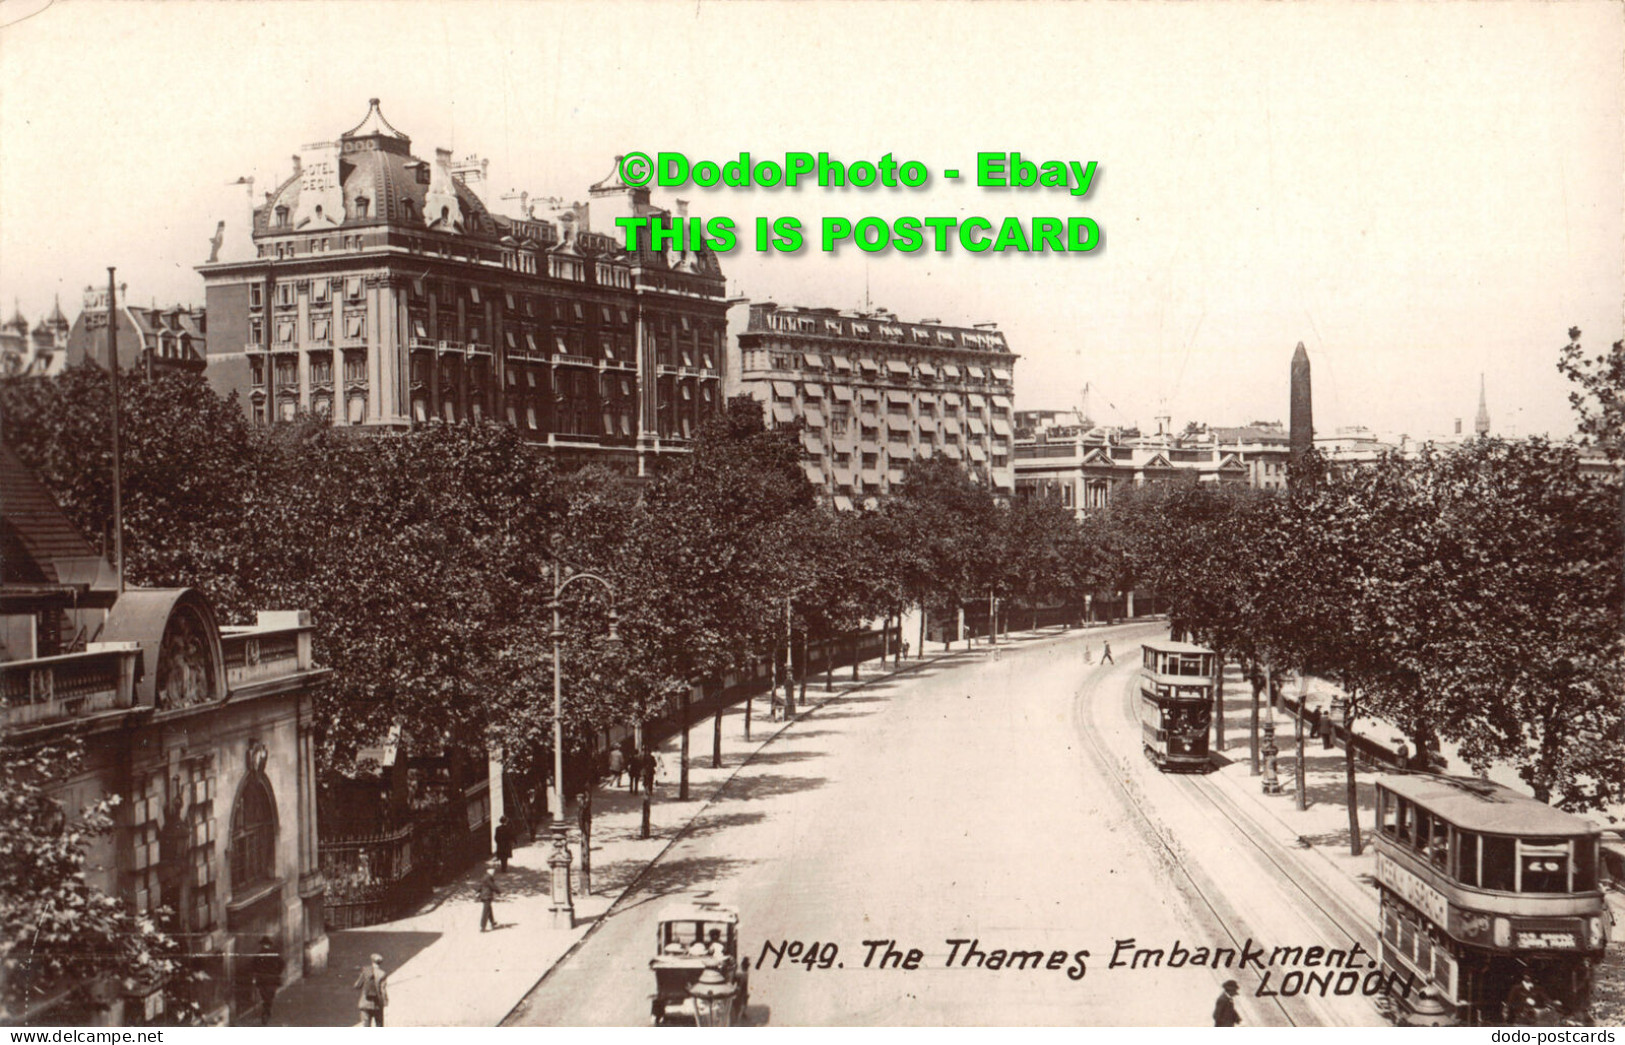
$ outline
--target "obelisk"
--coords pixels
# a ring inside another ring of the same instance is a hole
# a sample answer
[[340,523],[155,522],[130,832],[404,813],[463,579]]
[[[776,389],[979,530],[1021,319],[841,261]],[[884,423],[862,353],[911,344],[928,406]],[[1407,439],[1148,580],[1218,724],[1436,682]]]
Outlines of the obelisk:
[[1311,381],[1310,364],[1304,344],[1299,342],[1291,360],[1289,433],[1290,465],[1294,472],[1302,465],[1305,456],[1312,447],[1313,435]]

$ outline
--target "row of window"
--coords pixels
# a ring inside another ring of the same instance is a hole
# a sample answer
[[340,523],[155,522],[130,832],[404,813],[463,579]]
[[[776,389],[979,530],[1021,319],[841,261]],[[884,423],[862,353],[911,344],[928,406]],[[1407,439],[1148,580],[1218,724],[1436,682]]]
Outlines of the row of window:
[[[314,385],[329,385],[333,383],[333,352],[311,352],[310,357],[310,383]],[[367,383],[367,357],[365,352],[344,352],[344,382],[351,385]],[[274,365],[277,387],[299,386],[299,360],[293,356],[277,356]],[[257,387],[265,385],[266,363],[263,357],[250,356],[248,360],[249,380]]]
[[[898,324],[879,321],[842,320],[838,318],[767,312],[763,317],[767,329],[786,333],[818,335],[837,338],[853,337],[892,343],[903,343],[911,339],[913,344],[941,347],[961,347],[989,350],[1003,349],[1004,342],[1000,334],[960,332],[922,327],[906,328]],[[792,346],[782,345],[787,351]]]
[[[318,305],[330,303],[336,293],[341,294],[345,301],[355,303],[362,301],[364,296],[364,280],[357,275],[340,279],[317,278],[309,282],[309,294],[311,302]],[[280,309],[297,305],[297,285],[291,281],[275,283],[275,303]],[[249,304],[252,309],[262,308],[264,301],[264,284],[257,282],[249,285]]]
[[1443,875],[1465,886],[1507,892],[1547,894],[1596,891],[1597,887],[1597,844],[1595,838],[1517,838],[1466,831],[1401,798],[1381,792],[1378,807],[1378,830],[1391,840],[1416,852]]
[[[332,247],[334,237],[324,236],[309,238],[302,243],[292,240],[270,244],[262,243],[258,244],[256,253],[259,258],[273,257],[279,260],[291,259],[299,256],[301,244],[305,253],[315,254],[328,252]],[[362,237],[358,235],[346,235],[338,238],[341,250],[349,251],[362,249]]]
[[1143,652],[1143,668],[1159,674],[1180,676],[1209,677],[1213,674],[1213,655],[1196,653],[1176,653],[1147,648]]
[[[592,322],[605,327],[618,327],[630,332],[634,325],[629,308],[558,299],[542,299],[539,305],[536,296],[504,291],[499,299],[509,313],[532,318],[551,318],[555,324],[584,324]],[[718,324],[691,319],[687,314],[671,315],[661,313],[650,316],[646,328],[658,347],[669,342],[673,351],[720,353],[722,330]],[[358,275],[335,279],[318,278],[309,282],[309,295],[312,305],[328,304],[339,294],[349,304],[364,301],[364,279]],[[297,286],[292,280],[275,284],[275,305],[281,309],[297,305]],[[414,309],[411,318],[417,337],[428,338],[429,313]],[[439,308],[448,310],[459,294],[447,283],[434,294]],[[427,304],[428,296],[416,280],[406,286],[409,304]],[[249,308],[262,309],[264,302],[264,283],[249,284]],[[463,287],[469,302],[477,307],[483,304],[481,288],[474,286]]]
[[861,358],[854,362],[845,357],[825,356],[815,353],[753,351],[747,353],[744,363],[746,371],[766,369],[796,373],[803,380],[851,381],[858,374],[862,380],[875,380],[884,374],[888,380],[899,383],[940,381],[951,387],[966,383],[1009,384],[1009,378],[989,367],[953,364],[947,365]]
[[[365,341],[367,337],[366,314],[358,312],[342,314],[341,320],[344,340]],[[333,317],[328,313],[309,317],[309,341],[316,343],[332,342],[334,328]],[[273,322],[274,344],[291,346],[297,343],[297,321],[292,318],[278,318]],[[265,321],[258,317],[250,317],[248,327],[248,344],[261,347],[266,344],[264,339]]]

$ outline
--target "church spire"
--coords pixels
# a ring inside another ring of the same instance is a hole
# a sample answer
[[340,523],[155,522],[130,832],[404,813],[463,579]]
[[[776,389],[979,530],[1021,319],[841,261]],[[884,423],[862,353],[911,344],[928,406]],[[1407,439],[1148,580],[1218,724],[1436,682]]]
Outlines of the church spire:
[[1484,375],[1481,371],[1480,399],[1474,424],[1474,428],[1477,435],[1482,437],[1488,435],[1490,428],[1490,420],[1487,405],[1484,379]]

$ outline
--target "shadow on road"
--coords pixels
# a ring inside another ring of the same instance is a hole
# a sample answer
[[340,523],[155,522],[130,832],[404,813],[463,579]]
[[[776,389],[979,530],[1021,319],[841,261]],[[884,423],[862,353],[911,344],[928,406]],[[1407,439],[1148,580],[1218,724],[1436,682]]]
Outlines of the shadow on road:
[[704,837],[735,828],[759,823],[765,819],[765,814],[758,812],[737,812],[704,815],[694,823],[685,836],[687,838]]
[[[630,906],[639,906],[651,899],[660,899],[675,893],[690,893],[700,888],[709,889],[758,861],[726,857],[710,856],[665,859],[648,867],[648,871],[638,883],[640,893],[650,894]],[[601,891],[623,889],[623,883],[606,882]],[[628,883],[644,865],[629,868],[633,873],[626,877]],[[616,912],[617,916],[624,912],[624,908]]]
[[820,776],[775,776],[742,776],[734,778],[717,795],[714,801],[720,802],[727,801],[731,802],[744,801],[798,793],[825,786],[829,778]]
[[[824,710],[819,712],[818,719],[823,721],[867,717],[878,713],[881,709],[877,708],[869,710],[835,711]],[[800,733],[793,736],[799,737]]]
[[[773,750],[764,749],[748,760],[751,766],[766,765],[777,765],[823,757],[826,753],[822,751],[809,751]],[[792,736],[798,740],[807,734],[797,733]]]

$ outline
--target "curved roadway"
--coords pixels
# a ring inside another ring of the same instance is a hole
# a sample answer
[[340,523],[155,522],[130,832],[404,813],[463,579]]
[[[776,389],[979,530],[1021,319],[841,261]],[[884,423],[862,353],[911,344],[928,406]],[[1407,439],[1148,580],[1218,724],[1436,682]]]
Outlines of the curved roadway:
[[[1205,968],[1107,967],[1122,940],[1144,948],[1228,946],[1250,914],[1198,894],[1131,800],[1188,782],[1155,780],[1123,752],[1139,745],[1123,710],[1141,639],[1166,633],[1160,624],[1084,632],[1019,649],[959,655],[839,699],[798,721],[750,760],[577,950],[545,977],[506,1021],[517,1025],[635,1025],[648,1023],[655,913],[669,898],[703,893],[740,908],[745,955],[756,965],[767,945],[782,945],[787,957],[752,970],[748,1023],[759,1025],[1208,1025],[1224,973]],[[1238,1002],[1248,1025],[1345,1022],[1336,1012],[1244,996]],[[829,968],[807,968],[787,956],[794,943],[837,947]],[[865,941],[888,941],[902,957],[918,949],[917,968],[881,967],[885,948]],[[1117,647],[1117,667],[1084,662],[1085,643],[1098,658],[1102,636]],[[1271,924],[1289,935],[1326,931],[1299,923]],[[1243,893],[1256,900],[1268,880],[1246,880]],[[1222,865],[1228,858],[1224,840],[1204,849]]]

